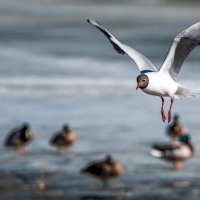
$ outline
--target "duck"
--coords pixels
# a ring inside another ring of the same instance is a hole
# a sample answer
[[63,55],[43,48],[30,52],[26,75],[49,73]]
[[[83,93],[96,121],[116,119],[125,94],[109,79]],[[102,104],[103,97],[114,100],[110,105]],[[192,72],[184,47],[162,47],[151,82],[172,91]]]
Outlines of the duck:
[[90,162],[87,166],[81,169],[81,173],[86,173],[95,177],[96,178],[100,179],[103,183],[105,185],[107,185],[107,180],[111,178],[117,177],[121,175],[123,171],[123,167],[121,163],[119,161],[115,160],[114,160],[112,156],[108,154],[108,156],[107,154],[103,160],[99,160]]
[[167,126],[166,131],[167,137],[168,135],[171,139],[172,140],[176,140],[178,139],[180,135],[184,134],[186,132],[186,128],[180,121],[180,116],[177,114],[175,114],[173,118],[173,120],[171,124]]
[[20,152],[23,153],[25,149],[25,147],[32,139],[32,132],[30,130],[30,125],[28,123],[24,123],[18,127],[11,130],[5,140],[4,143],[5,146],[8,147],[16,149]]
[[164,160],[172,162],[174,169],[178,170],[179,169],[182,167],[181,161],[183,161],[192,157],[194,153],[194,147],[193,143],[189,134],[184,134],[180,136],[179,137],[178,141],[175,141],[167,143],[162,143],[154,144],[150,152],[151,155],[158,158],[164,159]]
[[67,152],[69,147],[75,142],[76,138],[76,133],[72,130],[68,124],[64,124],[61,130],[55,133],[50,140],[50,143],[53,147],[54,145],[57,149],[64,150],[66,152]]

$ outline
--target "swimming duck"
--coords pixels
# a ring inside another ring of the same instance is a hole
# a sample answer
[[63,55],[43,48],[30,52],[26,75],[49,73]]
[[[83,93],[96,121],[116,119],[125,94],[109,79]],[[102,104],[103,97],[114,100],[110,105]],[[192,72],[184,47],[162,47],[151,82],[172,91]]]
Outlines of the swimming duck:
[[174,115],[172,123],[168,126],[167,125],[166,133],[172,140],[176,140],[180,137],[179,136],[184,134],[185,132],[185,126],[181,123],[180,122],[179,117],[180,119],[179,115],[175,114],[177,115]]
[[50,143],[53,147],[54,146],[59,149],[64,149],[62,150],[67,151],[69,146],[73,144],[75,142],[76,138],[76,133],[70,129],[69,125],[65,124],[61,130],[55,133],[53,137],[50,139]]
[[151,153],[152,156],[164,159],[165,160],[170,161],[173,163],[173,167],[176,169],[180,169],[182,167],[180,161],[182,161],[192,157],[194,152],[194,148],[191,138],[188,134],[185,134],[180,136],[178,141],[174,141],[169,143],[162,143],[153,145],[153,146],[150,153]]
[[87,173],[94,176],[94,177],[98,178],[102,180],[104,184],[106,184],[108,179],[115,177],[116,177],[122,174],[123,170],[123,168],[122,164],[118,161],[114,160],[111,156],[112,155],[108,155],[102,160],[100,160],[94,161],[88,164],[87,166],[82,169],[81,170],[82,173]]
[[8,147],[14,148],[20,151],[20,152],[24,151],[24,147],[29,143],[32,138],[32,134],[30,130],[30,126],[28,123],[24,123],[19,127],[12,129],[6,138],[4,144]]

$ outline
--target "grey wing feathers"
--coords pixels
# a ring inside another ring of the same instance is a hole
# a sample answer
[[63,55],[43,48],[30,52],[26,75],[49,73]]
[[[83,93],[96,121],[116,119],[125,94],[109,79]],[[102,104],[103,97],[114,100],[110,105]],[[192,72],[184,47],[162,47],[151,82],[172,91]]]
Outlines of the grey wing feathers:
[[143,55],[134,49],[120,42],[109,32],[100,24],[93,20],[89,19],[86,21],[91,24],[100,30],[109,40],[113,46],[116,51],[121,54],[125,54],[125,53],[131,57],[136,64],[140,71],[150,70],[151,71],[157,71],[157,70],[153,64]]
[[179,72],[184,61],[189,54],[196,46],[200,45],[200,22],[193,25],[187,29],[185,30],[177,36],[175,37],[169,50],[166,58],[160,70],[161,71],[168,71],[174,80],[176,80]]

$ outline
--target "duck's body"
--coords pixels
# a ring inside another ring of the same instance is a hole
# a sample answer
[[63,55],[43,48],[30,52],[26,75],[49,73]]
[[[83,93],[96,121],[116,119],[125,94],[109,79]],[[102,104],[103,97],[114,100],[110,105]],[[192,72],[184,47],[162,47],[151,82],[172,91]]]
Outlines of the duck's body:
[[193,153],[192,149],[188,147],[189,146],[180,142],[173,142],[171,143],[165,143],[157,144],[153,146],[153,149],[158,151],[163,159],[171,161],[175,160],[179,160],[181,161],[190,158],[193,154]]
[[122,174],[123,170],[123,166],[122,165],[119,161],[113,160],[113,158],[109,155],[107,155],[105,159],[96,161],[94,161],[90,163],[80,171],[83,173],[87,173],[98,178],[99,178],[104,181],[108,180],[108,179],[116,177]]
[[125,44],[122,43],[118,40],[107,30],[100,24],[93,20],[87,19],[88,22],[93,25],[101,31],[109,40],[113,46],[116,51],[121,54],[127,54],[135,63],[140,71],[140,74],[137,78],[137,87],[135,88],[140,88],[144,92],[148,94],[161,97],[162,101],[161,113],[162,119],[165,123],[166,119],[163,107],[164,103],[164,97],[171,97],[171,102],[168,113],[168,122],[172,121],[171,120],[171,111],[174,100],[174,98],[184,98],[192,95],[195,93],[200,93],[200,86],[191,87],[180,85],[177,81],[178,75],[184,61],[189,54],[196,46],[200,45],[200,22],[196,23],[185,30],[175,37],[173,41],[166,57],[160,69],[158,71],[152,62],[139,52]]
[[50,143],[53,147],[54,146],[59,149],[63,149],[67,150],[69,146],[70,146],[75,142],[76,138],[76,133],[70,129],[71,128],[67,125],[64,125],[62,129],[62,130],[59,131],[55,133],[53,137],[50,139]]
[[151,150],[151,155],[155,157],[161,158],[165,160],[170,161],[172,162],[175,169],[179,169],[181,166],[180,161],[182,161],[188,159],[192,157],[194,152],[194,148],[189,135],[185,134],[180,136],[178,141],[174,141],[169,143],[161,143],[153,145],[152,149]]
[[4,143],[5,145],[5,146],[17,149],[24,148],[25,146],[26,145],[31,141],[32,137],[32,133],[31,133],[29,125],[26,123],[25,123],[19,127],[12,130],[10,132],[6,138]]
[[57,132],[56,135],[54,137],[53,139],[52,137],[51,144],[57,147],[68,147],[73,144],[76,138],[76,135],[74,131],[70,131],[72,132],[65,134],[67,133]]

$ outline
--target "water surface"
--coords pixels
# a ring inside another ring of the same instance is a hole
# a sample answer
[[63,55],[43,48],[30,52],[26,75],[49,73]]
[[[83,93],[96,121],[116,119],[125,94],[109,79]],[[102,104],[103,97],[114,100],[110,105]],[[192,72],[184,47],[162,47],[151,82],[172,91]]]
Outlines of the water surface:
[[[67,199],[154,199],[199,199],[200,194],[199,157],[200,151],[198,145],[200,141],[199,130],[199,97],[185,100],[176,100],[173,109],[173,113],[179,113],[182,121],[186,124],[195,144],[195,156],[190,160],[185,162],[181,171],[172,170],[171,164],[156,159],[149,156],[149,150],[152,143],[169,140],[165,135],[166,124],[162,123],[160,113],[161,102],[159,98],[146,95],[139,91],[135,91],[135,78],[138,74],[137,68],[128,56],[122,56],[117,54],[104,36],[93,27],[86,22],[86,18],[94,18],[105,26],[119,39],[140,51],[159,67],[162,63],[173,37],[192,24],[199,21],[199,9],[198,4],[193,5],[183,4],[165,4],[152,1],[148,5],[144,2],[108,3],[77,3],[61,1],[56,4],[50,1],[36,2],[32,1],[28,2],[20,0],[15,3],[11,1],[1,1],[0,12],[0,109],[1,113],[0,124],[1,137],[0,176],[0,198],[5,199]],[[124,165],[124,172],[122,176],[116,179],[110,180],[108,188],[103,188],[99,180],[80,174],[79,169],[90,161],[103,158],[107,153],[111,154]],[[34,138],[24,155],[20,155],[3,147],[4,138],[10,129],[17,126],[23,122],[30,122]],[[69,123],[77,134],[77,141],[66,155],[60,154],[50,147],[48,142],[53,133],[62,127],[63,123]],[[184,83],[199,82],[199,50],[197,47],[186,61],[180,75],[180,81]],[[46,181],[46,190],[38,190],[37,185],[40,180]],[[170,101],[166,100],[166,112]]]

